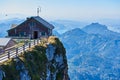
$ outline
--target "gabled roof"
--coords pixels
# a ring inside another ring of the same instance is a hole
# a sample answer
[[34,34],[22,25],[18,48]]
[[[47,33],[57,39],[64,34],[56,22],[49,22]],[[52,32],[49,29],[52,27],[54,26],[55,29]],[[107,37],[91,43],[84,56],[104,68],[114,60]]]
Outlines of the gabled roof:
[[[28,19],[23,22],[24,23],[26,21],[29,19],[33,18],[34,19],[45,26],[46,27],[50,29],[54,29],[54,26],[43,19],[41,17],[37,16],[32,16],[34,17],[26,18]],[[8,30],[8,31],[17,27],[22,24],[22,23],[20,24],[19,25],[12,28]]]
[[0,46],[6,46],[11,39],[12,38],[0,38]]
[[54,29],[54,26],[49,23],[40,17],[38,16],[34,16],[36,17],[30,17],[33,18],[48,28],[53,29]]

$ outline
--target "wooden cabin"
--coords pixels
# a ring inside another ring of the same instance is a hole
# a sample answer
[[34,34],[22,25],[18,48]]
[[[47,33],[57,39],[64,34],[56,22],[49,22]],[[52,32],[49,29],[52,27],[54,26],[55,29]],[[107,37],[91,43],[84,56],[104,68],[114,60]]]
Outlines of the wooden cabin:
[[0,38],[0,54],[4,52],[4,50],[14,46],[16,45],[16,42],[11,38]]
[[36,17],[32,17],[28,18],[22,23],[13,27],[9,30],[8,31],[8,37],[12,37],[15,38],[13,37],[23,38],[21,37],[28,38],[35,39],[43,37],[47,37],[52,35],[52,31],[54,28],[55,27],[40,17],[38,16],[34,16]]

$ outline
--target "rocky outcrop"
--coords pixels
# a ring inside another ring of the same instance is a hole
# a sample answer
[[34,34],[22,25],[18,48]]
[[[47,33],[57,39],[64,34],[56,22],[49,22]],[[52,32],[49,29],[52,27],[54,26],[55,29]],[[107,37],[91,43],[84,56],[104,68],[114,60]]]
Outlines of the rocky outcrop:
[[68,71],[68,67],[67,63],[66,52],[64,47],[61,42],[60,42],[58,38],[52,36],[48,38],[48,41],[43,40],[39,45],[34,47],[34,48],[29,51],[28,51],[16,58],[8,60],[8,61],[2,64],[1,63],[0,74],[0,80],[69,80]]
[[[46,69],[47,67],[47,76],[46,80],[69,80],[68,74],[68,70],[67,59],[65,53],[65,49],[62,44],[59,40],[58,38],[54,37],[50,37],[48,40],[47,49],[46,50],[46,54],[48,61]],[[59,45],[60,46],[57,45],[58,43]]]
[[0,80],[3,80],[4,76],[5,78],[5,73],[0,67]]
[[31,80],[31,76],[30,78],[28,71],[25,67],[23,62],[18,58],[15,58],[14,60],[16,63],[16,70],[19,71],[20,80]]

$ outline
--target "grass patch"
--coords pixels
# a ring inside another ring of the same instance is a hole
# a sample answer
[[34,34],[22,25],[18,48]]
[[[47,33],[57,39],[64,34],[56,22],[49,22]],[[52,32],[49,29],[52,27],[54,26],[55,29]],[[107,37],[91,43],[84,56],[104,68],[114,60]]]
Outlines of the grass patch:
[[38,45],[40,46],[35,46],[35,49],[34,47],[32,51],[29,51],[24,54],[24,59],[25,57],[24,62],[24,64],[27,69],[28,70],[30,75],[32,79],[33,80],[39,80],[41,78],[46,78],[46,68],[47,58],[45,54],[46,50],[46,48],[42,46]]
[[[33,47],[31,51],[27,51],[18,58],[22,59],[20,60],[23,61],[25,67],[28,71],[32,79],[33,80],[40,80],[40,78],[45,79],[46,77],[46,68],[47,58],[45,52],[46,54],[46,47],[41,44],[37,45],[39,46],[35,46],[34,49]],[[2,64],[1,65],[2,69],[5,73],[6,77],[5,76],[4,80],[19,80],[20,78],[19,73],[20,72],[16,70],[16,63],[17,62],[13,61],[13,59],[11,59],[7,61]]]
[[19,80],[19,73],[16,69],[16,63],[12,60],[9,62],[7,62],[2,65],[1,64],[2,69],[5,73],[5,77],[6,76],[3,80]]
[[[46,50],[47,46],[46,43],[49,43],[56,47],[56,49],[55,53],[57,54],[61,54],[65,57],[63,57],[66,63],[67,63],[65,54],[65,52],[66,54],[65,49],[63,45],[60,40],[56,37],[54,36],[52,36],[47,39],[42,39],[40,44],[39,45],[32,48],[28,51],[24,52],[24,54],[22,54],[19,56],[20,60],[24,63],[25,68],[27,69],[32,80],[40,80],[40,77],[43,80],[45,80],[47,75],[46,72],[47,72],[47,68],[46,70],[48,64],[47,64],[48,62],[46,54]],[[19,75],[20,71],[17,71],[16,68],[16,62],[12,59],[9,60],[1,65],[2,70],[5,72],[6,76],[7,77],[2,80],[20,80],[20,76]],[[61,79],[62,75],[62,72],[61,72],[57,74],[57,80],[61,80],[62,78]],[[56,70],[57,69],[53,66],[50,66],[50,68],[51,72],[55,72]],[[19,45],[22,45],[23,42],[20,42]],[[54,62],[53,63],[54,65]]]
[[48,39],[48,43],[49,43],[56,47],[56,53],[61,54],[62,52],[63,56],[64,56],[66,52],[66,51],[63,45],[60,40],[56,37],[54,36],[50,36]]

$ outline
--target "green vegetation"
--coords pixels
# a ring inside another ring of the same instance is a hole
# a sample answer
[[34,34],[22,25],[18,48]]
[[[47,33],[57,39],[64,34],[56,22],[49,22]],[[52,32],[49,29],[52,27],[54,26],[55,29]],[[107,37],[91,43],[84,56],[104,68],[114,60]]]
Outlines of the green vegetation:
[[9,61],[5,63],[2,65],[1,66],[2,69],[5,73],[6,78],[2,79],[5,80],[19,80],[19,73],[16,69],[16,65],[14,61],[13,60],[9,60]]
[[[19,57],[20,61],[24,64],[25,68],[28,72],[30,77],[31,77],[32,80],[40,80],[41,77],[43,79],[41,80],[45,80],[47,76],[47,68],[50,69],[51,73],[55,73],[58,69],[59,71],[56,75],[57,80],[61,80],[63,79],[64,69],[66,66],[67,68],[67,62],[65,52],[66,54],[65,49],[63,45],[57,37],[53,36],[52,36],[47,39],[42,39],[40,44],[36,46],[28,51],[24,52],[24,54],[21,54]],[[20,80],[20,70],[17,70],[16,66],[17,64],[15,60],[13,59],[12,59],[8,60],[9,61],[3,63],[2,65],[1,63],[1,68],[5,73],[6,77],[2,80]],[[45,55],[47,46],[46,44],[49,43],[56,47],[55,56],[58,55],[62,54],[63,59],[64,63],[63,62],[64,67],[62,68],[59,67],[61,66],[56,66],[56,67],[54,66],[60,64],[56,62],[54,58],[52,61],[48,61],[47,58],[46,53]]]
[[47,59],[45,53],[46,48],[42,46],[38,45],[40,46],[35,46],[35,48],[31,51],[26,52],[23,56],[24,56],[24,62],[23,60],[24,64],[29,72],[29,73],[33,80],[39,80],[41,78],[46,78],[46,67]]
[[62,60],[66,63],[64,64],[67,64],[66,53],[66,51],[62,43],[59,39],[60,38],[58,38],[54,36],[50,36],[48,39],[48,43],[49,43],[55,46],[56,47],[56,51],[54,51],[58,54],[62,54],[62,55],[64,59]]
[[[44,44],[39,44],[39,45],[34,47],[31,51],[28,51],[23,54],[19,56],[20,60],[24,63],[25,68],[29,71],[29,75],[31,76],[32,80],[40,80],[40,78],[45,79],[46,77],[46,67],[47,59],[45,54],[46,50],[46,47],[42,45]],[[5,80],[18,80],[20,79],[19,75],[19,71],[16,70],[16,61],[15,63],[14,59],[10,59],[10,60],[6,62],[1,65],[2,70],[5,72],[6,78],[3,79]]]
[[[54,36],[50,36],[48,39],[48,43],[49,43],[56,47],[55,55],[57,55],[58,53],[58,55],[62,54],[63,59],[63,63],[64,67],[60,69],[60,68],[58,65],[56,69],[53,65],[51,65],[50,70],[50,71],[54,73],[57,69],[59,70],[57,74],[56,75],[56,80],[62,80],[64,75],[64,71],[65,67],[68,67],[67,63],[66,52],[64,47],[60,40],[56,37]],[[55,60],[53,58],[52,63],[53,64],[57,64]]]
[[56,74],[56,80],[62,80],[63,78],[63,72],[60,72]]
[[55,46],[56,48],[57,46],[56,53],[63,53],[64,56],[66,52],[64,47],[60,40],[56,37],[54,36],[50,36],[48,39],[48,43],[49,43]]

